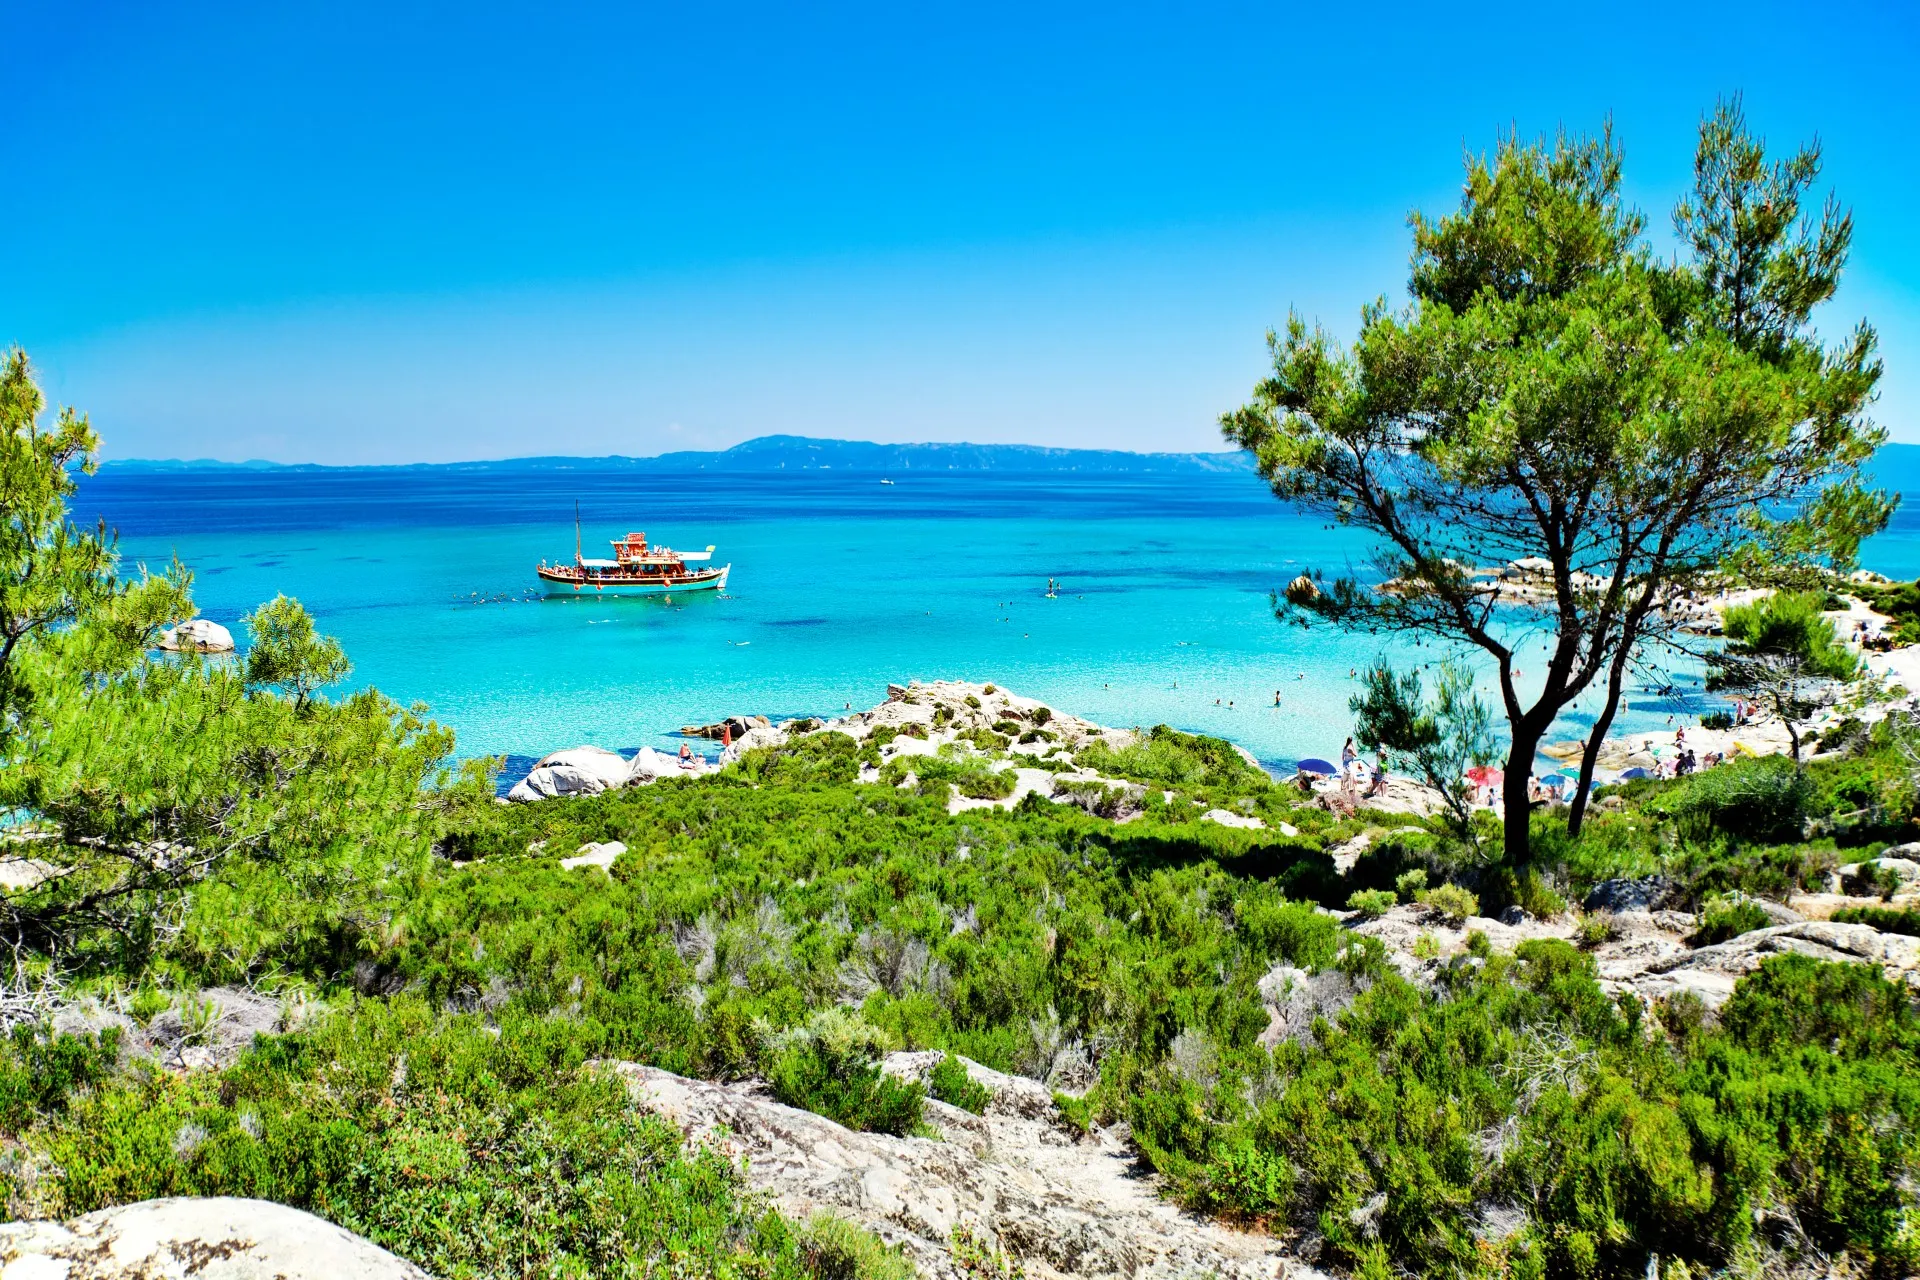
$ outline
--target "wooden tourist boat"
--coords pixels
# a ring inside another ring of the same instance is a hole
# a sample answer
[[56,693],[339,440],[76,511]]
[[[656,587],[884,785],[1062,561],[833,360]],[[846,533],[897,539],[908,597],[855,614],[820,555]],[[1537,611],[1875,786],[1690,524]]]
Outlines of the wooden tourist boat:
[[682,552],[663,546],[649,546],[644,532],[633,532],[611,543],[615,553],[611,560],[582,557],[576,528],[576,555],[572,564],[541,562],[536,571],[548,596],[595,595],[668,595],[677,591],[715,590],[725,588],[731,565],[711,567],[713,545],[700,552]]

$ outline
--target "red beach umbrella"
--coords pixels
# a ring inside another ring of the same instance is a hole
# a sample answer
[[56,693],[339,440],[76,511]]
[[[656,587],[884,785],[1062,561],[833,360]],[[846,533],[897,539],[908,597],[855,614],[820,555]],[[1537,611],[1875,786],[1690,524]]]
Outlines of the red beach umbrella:
[[1488,765],[1470,767],[1465,774],[1466,779],[1477,786],[1496,786],[1503,782],[1504,776],[1503,771],[1496,767]]

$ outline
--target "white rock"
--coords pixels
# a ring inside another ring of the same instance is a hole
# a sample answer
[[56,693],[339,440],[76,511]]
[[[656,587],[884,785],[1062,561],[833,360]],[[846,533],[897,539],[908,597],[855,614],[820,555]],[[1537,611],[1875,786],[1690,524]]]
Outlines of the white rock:
[[221,1280],[431,1280],[426,1271],[312,1214],[270,1202],[223,1197],[159,1199],[106,1209],[66,1222],[22,1222],[0,1225],[0,1280]]
[[1259,818],[1216,808],[1207,811],[1201,815],[1200,820],[1228,827],[1251,829],[1265,829],[1265,823]]
[[628,780],[631,767],[628,761],[617,753],[598,747],[584,746],[551,753],[539,760],[527,776],[507,794],[510,801],[522,803],[562,796],[593,794],[623,786]]
[[627,846],[619,840],[601,843],[591,843],[580,846],[575,856],[561,860],[561,868],[569,870],[584,866],[609,868],[614,861],[627,851]]
[[758,748],[781,745],[785,740],[785,736],[781,730],[768,726],[756,725],[736,739],[721,753],[720,762],[722,766],[733,764],[745,753]]
[[194,619],[163,631],[160,638],[160,647],[168,651],[213,653],[234,651],[235,645],[231,632],[225,627],[206,619]]

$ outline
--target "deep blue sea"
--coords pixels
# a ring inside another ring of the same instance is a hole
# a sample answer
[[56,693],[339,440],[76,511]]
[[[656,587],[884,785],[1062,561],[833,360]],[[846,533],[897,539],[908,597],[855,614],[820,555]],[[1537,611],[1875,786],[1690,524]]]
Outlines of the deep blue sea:
[[[1350,725],[1351,671],[1384,651],[1382,641],[1276,623],[1268,597],[1305,567],[1364,567],[1368,549],[1356,535],[1291,514],[1250,474],[918,473],[883,486],[873,474],[824,471],[650,474],[643,471],[367,469],[102,475],[84,480],[74,514],[116,528],[124,561],[159,566],[175,555],[192,571],[199,612],[244,634],[240,617],[278,592],[298,597],[353,658],[352,685],[372,684],[405,703],[419,701],[457,734],[460,753],[530,756],[573,744],[674,746],[677,727],[730,714],[824,715],[881,701],[888,681],[946,678],[992,681],[1101,722],[1122,726],[1162,724],[1229,737],[1279,769],[1304,756],[1336,756]],[[714,562],[733,564],[729,591],[659,599],[526,599],[539,559],[572,557],[574,501],[579,501],[590,556],[630,529],[680,548],[718,547]],[[1920,577],[1920,509],[1911,508],[1871,547],[1865,564],[1894,576]],[[1695,694],[1667,698],[1644,688],[1633,695],[1622,729],[1654,726],[1701,707]],[[1401,662],[1434,658],[1432,649],[1396,652]],[[1049,576],[1063,584],[1058,598],[1045,598]]]

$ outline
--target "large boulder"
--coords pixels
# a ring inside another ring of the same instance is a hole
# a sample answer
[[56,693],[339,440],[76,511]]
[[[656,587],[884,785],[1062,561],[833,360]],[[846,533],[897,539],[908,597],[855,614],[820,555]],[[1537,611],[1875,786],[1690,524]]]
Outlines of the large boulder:
[[736,762],[743,754],[756,748],[781,745],[786,739],[780,730],[765,724],[751,726],[744,734],[735,737],[731,745],[721,752],[720,761],[723,766]]
[[223,1197],[158,1199],[103,1210],[65,1222],[41,1221],[0,1224],[0,1280],[171,1280],[180,1276],[201,1280],[432,1280],[422,1269],[316,1216],[271,1202]]
[[160,647],[167,651],[211,653],[230,652],[236,648],[230,631],[225,627],[206,619],[193,619],[163,631],[160,638]]
[[1652,875],[1638,878],[1605,880],[1594,886],[1583,902],[1584,910],[1617,912],[1653,911],[1668,906],[1679,894],[1678,886],[1666,876]]
[[551,753],[540,760],[524,779],[508,792],[507,800],[519,803],[531,802],[561,796],[593,794],[625,785],[629,778],[631,766],[627,759],[612,751],[596,747],[584,746]]

